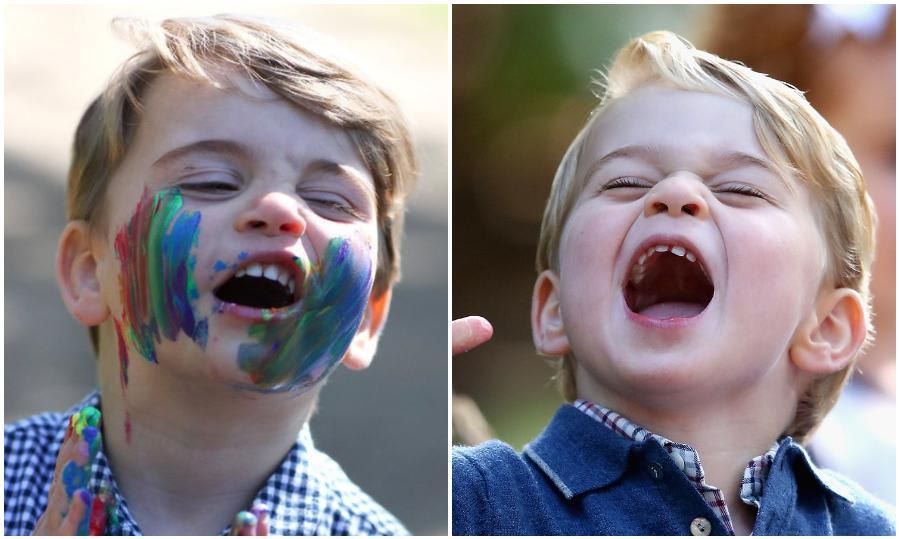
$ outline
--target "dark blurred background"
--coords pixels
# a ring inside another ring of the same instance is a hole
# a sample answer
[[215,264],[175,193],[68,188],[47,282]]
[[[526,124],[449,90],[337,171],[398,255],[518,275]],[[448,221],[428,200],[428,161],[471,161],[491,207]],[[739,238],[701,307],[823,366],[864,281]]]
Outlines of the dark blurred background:
[[453,318],[477,314],[488,318],[496,329],[491,342],[454,360],[453,390],[474,399],[496,436],[519,448],[540,432],[562,400],[551,379],[555,371],[553,362],[534,353],[529,320],[538,231],[553,175],[563,153],[597,103],[591,82],[625,42],[646,32],[665,29],[679,33],[698,46],[797,86],[847,139],[863,169],[880,215],[878,258],[874,270],[876,345],[864,358],[850,386],[812,445],[817,461],[847,473],[890,503],[895,503],[895,294],[895,8],[891,6],[662,6],[487,6],[453,5]]
[[156,20],[168,17],[229,12],[271,17],[311,28],[331,38],[400,103],[412,128],[421,161],[421,178],[409,205],[403,249],[403,279],[395,289],[390,317],[372,368],[360,373],[338,368],[325,389],[311,429],[317,445],[340,463],[355,482],[420,535],[447,534],[447,189],[448,15],[447,6],[272,6],[256,4],[218,2],[178,7],[133,3],[122,7],[27,5],[6,6],[5,49],[5,313],[4,418],[7,422],[42,411],[65,409],[79,401],[95,383],[94,361],[86,331],[69,316],[57,292],[53,272],[56,241],[64,223],[64,185],[72,135],[83,110],[103,86],[115,67],[134,51],[114,36],[109,23],[115,16],[138,16]]

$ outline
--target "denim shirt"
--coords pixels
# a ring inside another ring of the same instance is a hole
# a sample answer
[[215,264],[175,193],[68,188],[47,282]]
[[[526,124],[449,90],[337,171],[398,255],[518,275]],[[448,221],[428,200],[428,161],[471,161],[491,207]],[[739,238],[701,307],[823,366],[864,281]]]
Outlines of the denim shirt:
[[[609,430],[570,405],[562,406],[546,429],[519,454],[502,442],[492,441],[473,448],[453,448],[453,535],[689,535],[697,533],[695,522],[708,522],[711,526],[704,534],[727,535],[724,526],[660,444],[652,439],[636,443]],[[896,535],[894,510],[873,497],[856,484],[832,472],[815,467],[803,448],[787,437],[782,440],[769,473],[753,531],[753,535]]]

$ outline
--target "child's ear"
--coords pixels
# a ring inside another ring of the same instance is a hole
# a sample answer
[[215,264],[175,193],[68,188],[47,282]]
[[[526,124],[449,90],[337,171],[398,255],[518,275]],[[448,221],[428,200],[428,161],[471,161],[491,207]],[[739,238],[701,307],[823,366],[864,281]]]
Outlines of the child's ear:
[[816,376],[826,375],[841,370],[849,364],[863,345],[867,334],[867,326],[862,298],[856,291],[848,288],[841,288],[820,293],[816,303],[816,308],[809,316],[794,337],[790,349],[791,362],[803,372]]
[[570,347],[563,323],[560,299],[560,285],[558,276],[551,270],[545,270],[538,276],[533,292],[531,317],[533,340],[538,352],[546,356],[562,357],[570,351]]
[[101,293],[97,259],[92,247],[90,227],[85,221],[79,220],[69,222],[63,230],[57,248],[55,267],[56,277],[62,298],[69,312],[81,323],[88,326],[99,325],[109,317],[109,309],[104,301]]
[[349,369],[358,370],[367,368],[370,364],[376,351],[380,335],[388,314],[393,289],[389,288],[378,296],[373,292],[368,302],[362,322],[352,341],[350,346],[342,361]]

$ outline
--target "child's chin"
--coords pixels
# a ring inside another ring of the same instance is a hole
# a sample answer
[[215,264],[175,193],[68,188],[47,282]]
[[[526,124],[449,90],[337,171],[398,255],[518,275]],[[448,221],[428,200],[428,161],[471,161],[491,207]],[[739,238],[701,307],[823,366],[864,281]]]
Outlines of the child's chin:
[[614,367],[632,388],[643,391],[664,392],[675,392],[682,389],[701,387],[709,381],[709,374],[723,367],[710,360],[706,354],[686,353],[682,350],[649,350],[643,349],[627,356],[632,359],[623,360]]

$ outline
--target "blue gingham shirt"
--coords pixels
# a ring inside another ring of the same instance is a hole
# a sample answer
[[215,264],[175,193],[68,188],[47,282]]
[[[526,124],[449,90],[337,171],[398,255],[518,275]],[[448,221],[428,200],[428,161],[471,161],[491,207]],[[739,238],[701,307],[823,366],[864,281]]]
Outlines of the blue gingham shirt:
[[[406,535],[410,534],[399,521],[351,482],[337,463],[315,448],[306,425],[280,465],[257,494],[253,502],[263,502],[270,507],[270,535]],[[100,409],[100,395],[95,392],[87,396],[82,403],[64,413],[45,413],[5,426],[4,512],[5,534],[10,535],[31,535],[38,520],[46,508],[57,455],[63,441],[69,417],[88,404]],[[89,488],[93,493],[102,487],[109,488],[117,500],[118,529],[107,529],[107,535],[142,535],[139,525],[129,512],[126,500],[121,495],[103,448],[101,448],[93,465]],[[230,524],[221,533],[230,533]]]

